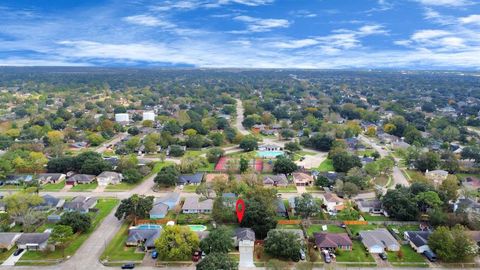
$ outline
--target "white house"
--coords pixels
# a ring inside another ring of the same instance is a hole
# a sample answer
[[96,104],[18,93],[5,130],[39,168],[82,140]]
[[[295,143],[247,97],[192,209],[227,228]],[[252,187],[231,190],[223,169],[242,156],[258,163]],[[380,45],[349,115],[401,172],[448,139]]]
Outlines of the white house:
[[143,121],[149,120],[151,121],[155,121],[155,113],[152,111],[144,111],[143,114]]
[[101,174],[97,176],[97,181],[99,186],[106,186],[110,184],[119,184],[123,178],[122,174],[115,172],[109,171],[105,171],[101,173]]
[[119,113],[115,114],[115,121],[118,122],[124,123],[129,122],[129,114],[127,113]]
[[418,253],[422,253],[426,251],[431,251],[429,246],[428,245],[428,238],[432,232],[428,231],[406,231],[405,233],[404,231],[404,236],[405,240],[409,241],[410,246]]
[[339,197],[334,193],[329,192],[324,194],[323,195],[323,201],[326,206],[327,211],[330,213],[335,213],[339,211],[343,210],[344,206],[344,199],[343,199]]
[[207,213],[211,213],[213,206],[213,200],[211,199],[200,201],[198,197],[187,197],[184,203],[182,208],[182,212],[186,214],[194,214]]
[[396,251],[400,250],[400,245],[396,239],[392,236],[388,230],[384,228],[368,231],[360,231],[359,234],[362,242],[364,246],[365,246],[369,253],[383,253],[385,250],[390,251]]

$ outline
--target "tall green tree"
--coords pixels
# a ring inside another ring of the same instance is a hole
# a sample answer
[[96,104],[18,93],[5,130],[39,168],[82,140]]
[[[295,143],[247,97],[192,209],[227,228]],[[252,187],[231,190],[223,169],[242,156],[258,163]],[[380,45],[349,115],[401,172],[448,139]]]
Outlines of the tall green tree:
[[135,194],[130,197],[131,198],[123,199],[121,202],[115,213],[115,217],[119,220],[124,218],[129,220],[133,220],[137,218],[141,218],[141,219],[149,217],[149,213],[153,206],[153,202],[154,198],[153,196],[146,196]]
[[224,227],[220,227],[211,231],[207,238],[203,239],[200,243],[200,249],[207,254],[214,253],[227,253],[233,249],[233,241],[231,232],[228,228]]
[[297,262],[300,258],[300,253],[301,245],[300,240],[298,235],[292,232],[283,231],[279,230],[270,230],[264,243],[265,252],[266,252],[273,257],[283,259],[289,259]]
[[48,242],[52,244],[57,247],[60,247],[62,250],[62,256],[65,257],[65,245],[72,239],[73,235],[73,231],[71,227],[66,225],[55,225],[52,231],[48,240]]
[[159,254],[159,258],[163,260],[190,260],[191,257],[194,251],[198,249],[199,245],[199,240],[198,235],[189,229],[188,227],[174,225],[176,226],[165,226],[159,238],[155,240],[155,247]]
[[65,225],[71,227],[74,233],[78,233],[87,232],[91,227],[92,223],[90,215],[86,214],[83,214],[79,212],[67,212],[62,215],[60,220],[58,224],[61,225]]
[[237,270],[238,268],[238,263],[232,259],[232,257],[225,253],[211,253],[205,257],[201,262],[196,265],[196,269],[199,270],[210,270],[214,269],[231,270]]
[[446,262],[459,262],[464,261],[466,257],[474,256],[478,251],[478,246],[471,239],[466,233],[465,228],[460,225],[455,225],[452,229],[442,226],[438,227],[429,237],[428,244],[433,251],[438,255],[440,259]]
[[312,216],[320,212],[320,207],[319,203],[315,200],[311,194],[307,193],[303,193],[300,197],[295,197],[295,212],[301,215],[303,219],[307,219]]

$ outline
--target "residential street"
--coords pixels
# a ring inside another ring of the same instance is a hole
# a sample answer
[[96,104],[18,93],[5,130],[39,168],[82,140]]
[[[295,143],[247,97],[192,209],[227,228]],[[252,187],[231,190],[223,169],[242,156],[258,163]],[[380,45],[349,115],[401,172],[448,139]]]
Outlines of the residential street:
[[248,135],[250,133],[243,127],[242,123],[244,119],[244,110],[242,101],[240,99],[236,99],[237,103],[236,104],[236,111],[237,115],[236,117],[235,126],[240,133],[244,135]]

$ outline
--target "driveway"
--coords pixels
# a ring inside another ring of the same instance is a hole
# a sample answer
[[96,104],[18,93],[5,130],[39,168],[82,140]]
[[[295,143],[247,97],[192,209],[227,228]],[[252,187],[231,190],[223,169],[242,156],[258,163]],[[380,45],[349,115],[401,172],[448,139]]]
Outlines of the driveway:
[[26,250],[23,251],[23,252],[16,256],[12,253],[9,258],[8,258],[3,262],[2,266],[14,266],[17,261],[26,253]]
[[382,267],[390,269],[392,268],[392,265],[387,261],[389,260],[382,260],[379,256],[378,254],[371,254],[375,261],[377,265],[377,267]]

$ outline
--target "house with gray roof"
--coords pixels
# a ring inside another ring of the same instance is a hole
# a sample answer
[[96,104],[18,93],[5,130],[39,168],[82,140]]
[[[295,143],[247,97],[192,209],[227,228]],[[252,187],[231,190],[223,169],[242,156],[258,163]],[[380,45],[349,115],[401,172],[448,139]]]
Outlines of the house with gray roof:
[[147,250],[155,248],[155,246],[154,241],[160,236],[162,228],[137,229],[136,228],[134,229],[130,229],[128,235],[128,237],[126,241],[126,246],[142,246]]
[[64,210],[67,211],[77,211],[83,213],[87,213],[92,209],[94,208],[97,203],[97,198],[93,197],[76,196],[72,201],[70,201],[65,203],[64,206]]
[[412,248],[418,253],[422,253],[428,250],[431,251],[430,247],[428,245],[428,239],[431,233],[430,231],[406,231],[405,233],[404,231],[404,236],[405,240],[407,240]]
[[61,173],[43,173],[37,175],[37,179],[40,183],[44,184],[51,183],[57,183],[65,180],[66,176],[65,174]]
[[85,184],[89,184],[96,180],[96,176],[94,175],[80,174],[76,174],[72,176],[68,178],[67,177],[66,184],[68,185]]
[[154,200],[152,209],[149,214],[151,219],[159,219],[163,218],[167,215],[168,211],[173,209],[179,204],[180,200],[180,193],[175,192],[171,192],[164,196],[157,198]]
[[266,186],[279,186],[284,187],[288,185],[288,181],[287,177],[283,174],[278,174],[276,175],[268,175],[264,176],[263,183]]
[[202,173],[196,173],[194,174],[186,174],[180,175],[178,179],[177,184],[182,185],[188,185],[190,184],[194,185],[198,185],[202,182],[204,174]]
[[207,213],[211,213],[213,206],[213,200],[209,199],[201,201],[199,197],[187,197],[184,203],[182,208],[182,212],[186,214],[194,214]]
[[235,246],[238,247],[240,241],[248,240],[253,242],[256,240],[255,233],[252,229],[248,228],[237,228],[236,230],[235,228],[235,233],[234,238],[233,236]]
[[16,244],[16,242],[21,235],[21,233],[15,233],[5,232],[1,232],[0,235],[0,249],[9,250]]
[[64,207],[65,201],[64,199],[57,198],[51,195],[47,194],[41,196],[43,200],[43,202],[39,205],[35,206],[34,209],[38,211],[46,211],[54,209],[60,209]]
[[400,249],[400,245],[397,240],[393,237],[387,229],[383,228],[379,228],[379,229],[367,231],[359,231],[359,235],[363,244],[370,253],[383,253],[385,250],[390,251],[397,251]]
[[336,249],[345,250],[352,250],[353,243],[352,242],[347,233],[327,233],[323,232],[321,233],[314,233],[315,242],[317,247],[321,249],[336,250]]
[[122,174],[115,172],[109,171],[105,171],[98,175],[97,177],[97,181],[99,186],[106,186],[110,184],[118,184],[122,181],[123,177]]
[[29,250],[38,250],[42,251],[46,249],[48,245],[48,241],[50,234],[49,232],[45,232],[43,233],[23,233],[18,239],[16,243],[18,248]]
[[160,219],[165,218],[168,212],[169,208],[170,207],[166,204],[161,202],[154,201],[152,208],[149,213],[150,219]]

